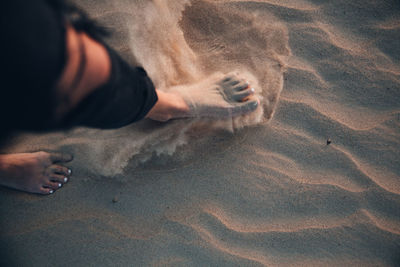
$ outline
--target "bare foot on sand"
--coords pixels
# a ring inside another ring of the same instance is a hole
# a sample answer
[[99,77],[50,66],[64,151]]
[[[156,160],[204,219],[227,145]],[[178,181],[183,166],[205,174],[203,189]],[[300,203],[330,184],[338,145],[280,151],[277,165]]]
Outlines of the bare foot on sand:
[[6,154],[0,155],[0,185],[32,193],[47,194],[51,194],[61,187],[68,181],[71,174],[71,170],[61,164],[71,161],[73,157],[68,154],[40,152],[36,152],[34,153],[28,153]]
[[218,119],[228,118],[242,115],[255,111],[259,105],[259,100],[253,97],[255,89],[250,87],[249,83],[244,79],[235,74],[230,74],[223,76],[213,76],[201,82],[195,84],[189,85],[176,86],[171,88],[166,92],[162,90],[157,90],[159,100],[147,116],[152,119],[160,121],[165,121],[176,118],[195,117],[210,117]]
[[250,87],[249,83],[244,79],[234,74],[230,74],[222,77],[211,77],[197,84],[183,87],[182,86],[171,88],[170,92],[175,92],[181,95],[189,107],[189,112],[184,116],[189,117],[202,117],[225,118],[233,117],[245,114],[253,111],[257,108],[259,103],[257,99],[248,99],[254,94],[255,89]]

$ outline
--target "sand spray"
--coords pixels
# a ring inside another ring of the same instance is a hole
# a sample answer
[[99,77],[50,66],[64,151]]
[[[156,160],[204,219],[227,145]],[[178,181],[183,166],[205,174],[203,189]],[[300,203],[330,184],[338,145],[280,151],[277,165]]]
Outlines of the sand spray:
[[[12,151],[56,150],[69,151],[75,155],[75,161],[81,161],[79,165],[98,175],[105,176],[114,176],[122,173],[128,168],[133,169],[149,159],[162,155],[172,155],[179,146],[186,145],[180,149],[180,154],[185,155],[196,153],[192,148],[197,139],[193,139],[193,133],[199,133],[198,128],[206,136],[214,135],[217,128],[232,132],[243,127],[266,122],[271,119],[283,85],[283,74],[289,53],[287,28],[272,16],[261,15],[249,6],[228,1],[150,0],[116,0],[108,3],[99,3],[109,14],[123,18],[124,29],[128,37],[128,48],[138,63],[144,67],[158,89],[167,90],[174,86],[183,86],[198,83],[212,75],[222,75],[229,72],[236,72],[244,76],[256,90],[256,95],[261,101],[260,107],[253,113],[232,119],[217,120],[204,118],[174,120],[167,123],[160,123],[147,120],[114,130],[103,130],[78,128],[65,133],[53,133],[42,135],[33,135],[27,134],[19,136],[11,147]],[[218,146],[218,140],[209,146]]]

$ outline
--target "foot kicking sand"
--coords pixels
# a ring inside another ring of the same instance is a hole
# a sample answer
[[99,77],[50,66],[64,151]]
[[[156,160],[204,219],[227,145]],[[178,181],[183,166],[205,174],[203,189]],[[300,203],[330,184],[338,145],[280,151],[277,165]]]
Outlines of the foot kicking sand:
[[187,86],[178,86],[170,88],[169,92],[179,94],[188,105],[189,109],[182,117],[203,117],[224,118],[239,116],[252,112],[258,107],[259,103],[258,99],[251,99],[251,96],[255,94],[255,89],[250,87],[249,82],[234,74],[229,74],[222,77],[211,77],[206,80],[196,84]]
[[[248,82],[234,74],[230,74],[225,76],[212,76],[204,81],[192,85],[178,86],[170,88],[167,92],[161,90],[157,92],[159,99],[153,109],[149,112],[148,117],[155,120],[164,121],[175,118],[194,117],[209,117],[220,119],[243,115],[254,111],[259,106],[259,100],[253,97],[255,90],[251,88]],[[72,160],[72,156],[67,154],[40,152],[34,153],[22,153],[16,154],[0,155],[0,185],[32,193],[51,194],[64,185],[68,180],[71,174],[71,170],[61,165]]]
[[68,162],[72,160],[72,156],[67,154],[40,152],[36,152],[34,153],[24,153],[0,155],[0,185],[10,187],[15,189],[33,193],[46,194],[51,194],[68,182],[69,178],[71,174],[71,170],[61,164]]

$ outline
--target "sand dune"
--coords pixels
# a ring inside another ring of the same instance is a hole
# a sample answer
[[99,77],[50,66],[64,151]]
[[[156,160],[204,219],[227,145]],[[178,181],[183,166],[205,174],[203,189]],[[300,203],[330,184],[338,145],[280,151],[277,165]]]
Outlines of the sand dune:
[[13,266],[399,266],[400,259],[400,5],[398,1],[364,1],[186,0],[114,0],[80,0],[80,5],[114,32],[108,42],[122,53],[127,60],[144,66],[158,87],[165,88],[200,81],[212,73],[238,70],[249,74],[263,105],[252,115],[224,121],[202,119],[173,121],[165,124],[146,121],[116,130],[77,129],[43,135],[24,133],[11,139],[1,152],[59,150],[73,153],[76,159],[69,165],[74,171],[70,183],[50,197],[30,195],[1,188],[0,266]]

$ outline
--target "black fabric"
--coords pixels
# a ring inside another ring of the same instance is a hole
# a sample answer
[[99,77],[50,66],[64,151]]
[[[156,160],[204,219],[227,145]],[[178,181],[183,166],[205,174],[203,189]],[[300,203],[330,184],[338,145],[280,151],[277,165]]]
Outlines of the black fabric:
[[9,129],[42,129],[50,122],[55,103],[52,88],[60,76],[66,61],[65,44],[65,29],[62,14],[46,1],[35,1],[13,0],[0,2],[0,34],[1,38],[0,45],[0,80],[1,84],[0,95],[0,115],[2,131]]
[[80,103],[78,107],[66,117],[62,124],[68,126],[81,125],[98,128],[118,128],[139,120],[143,119],[157,101],[157,95],[153,84],[143,68],[139,67],[132,68],[114,51],[110,48],[106,46],[111,59],[112,67],[110,78],[106,84],[96,90],[84,100]]
[[142,119],[153,106],[157,100],[154,86],[142,67],[130,67],[112,48],[107,47],[112,61],[112,72],[109,82],[96,90],[84,100],[60,123],[55,123],[53,118],[56,102],[54,85],[61,75],[64,66],[67,61],[65,38],[65,25],[67,20],[76,30],[86,32],[93,38],[101,42],[102,36],[107,34],[104,29],[95,22],[89,19],[87,15],[72,5],[61,0],[15,0],[0,2],[0,27],[2,39],[0,43],[0,81],[2,85],[0,91],[0,117],[3,133],[13,130],[44,130],[70,127],[79,125],[84,126],[104,128],[116,128]]

